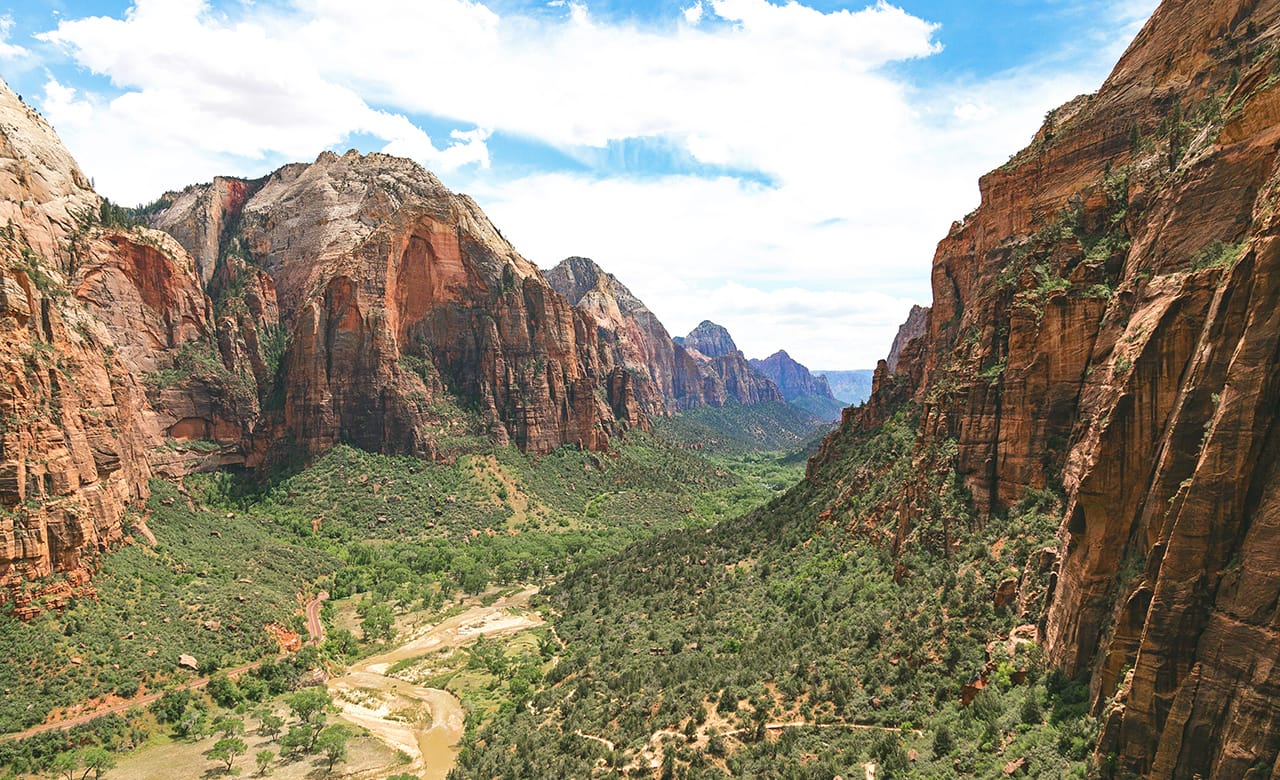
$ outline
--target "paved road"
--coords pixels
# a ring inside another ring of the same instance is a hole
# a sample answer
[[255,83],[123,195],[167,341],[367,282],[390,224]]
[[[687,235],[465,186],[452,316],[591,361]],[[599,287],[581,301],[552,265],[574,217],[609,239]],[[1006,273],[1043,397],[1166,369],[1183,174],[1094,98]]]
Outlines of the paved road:
[[328,599],[329,595],[327,591],[321,591],[317,596],[307,602],[304,609],[307,629],[312,644],[320,644],[324,639],[324,631],[320,616],[322,602]]
[[[41,724],[20,732],[0,734],[0,742],[24,739],[45,732],[70,728],[110,714],[121,714],[133,708],[144,706],[160,698],[165,691],[159,691],[116,704],[100,707],[69,719]],[[323,641],[324,636],[323,627],[319,616],[322,602],[328,598],[328,593],[323,591],[305,604],[304,611],[307,622],[307,629],[313,645]],[[223,671],[232,679],[261,666],[265,661],[259,661]],[[187,690],[203,688],[208,684],[209,677],[202,677],[177,686],[176,690]],[[288,655],[280,655],[275,660],[284,659]]]

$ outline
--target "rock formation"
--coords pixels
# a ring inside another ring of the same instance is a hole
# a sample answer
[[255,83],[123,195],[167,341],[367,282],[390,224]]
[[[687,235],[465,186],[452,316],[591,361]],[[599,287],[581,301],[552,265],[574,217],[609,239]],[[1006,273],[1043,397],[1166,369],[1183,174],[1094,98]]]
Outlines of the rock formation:
[[47,574],[65,572],[56,597],[86,588],[97,555],[124,537],[126,508],[148,496],[148,479],[230,464],[258,465],[274,453],[317,452],[343,440],[371,450],[447,457],[466,435],[481,435],[541,452],[566,444],[603,449],[618,430],[646,423],[645,402],[661,407],[661,392],[623,367],[611,347],[621,340],[574,307],[504,240],[471,200],[448,192],[435,178],[410,161],[380,155],[324,154],[312,165],[290,165],[257,182],[226,178],[167,195],[145,211],[154,229],[137,224],[137,214],[102,201],[49,126],[3,85],[0,100],[0,385],[0,604],[16,600],[20,615],[36,611]]
[[[353,153],[323,153],[313,164],[291,164],[257,182],[224,179],[169,195],[151,223],[183,240],[218,297],[229,303],[222,356],[230,366],[240,354],[259,383],[272,383],[280,405],[261,426],[276,433],[276,440],[315,453],[341,441],[376,451],[447,456],[440,442],[450,432],[481,434],[542,453],[567,443],[603,449],[612,434],[629,425],[642,424],[644,389],[602,348],[597,327],[551,288],[538,270],[515,251],[470,199],[447,191],[436,178],[411,161],[378,154]],[[279,341],[274,369],[261,345]],[[480,410],[470,421],[458,409],[459,400]]]
[[[49,126],[0,81],[0,605],[16,598],[19,614],[25,614],[34,600],[55,591],[61,597],[83,588],[99,554],[123,538],[126,506],[148,494],[147,480],[153,474],[146,454],[154,441],[145,392],[126,360],[153,347],[162,349],[202,327],[200,301],[190,298],[183,279],[174,277],[162,250],[142,242],[163,239],[104,229],[99,223],[102,203]],[[140,317],[122,332],[92,315],[70,291],[82,287],[86,295],[114,295],[113,304],[122,318]],[[146,317],[148,297],[169,297],[182,313],[176,320],[161,322]],[[54,572],[66,574],[65,582],[45,587],[38,580]]]
[[739,351],[728,331],[722,326],[708,320],[704,320],[689,333],[685,337],[676,339],[676,343],[683,347],[687,350],[708,359],[713,359],[730,355]]
[[677,373],[680,377],[677,392],[688,400],[684,406],[721,406],[729,402],[752,404],[771,402],[785,402],[784,396],[772,380],[752,368],[725,328],[709,321],[703,321],[685,337],[673,339],[676,346]]
[[[1096,95],[1082,96],[1051,113],[1030,146],[981,180],[982,204],[939,244],[933,267],[933,304],[926,332],[900,350],[895,373],[881,363],[874,396],[862,410],[847,412],[841,432],[828,439],[818,459],[837,457],[842,439],[880,420],[902,402],[915,402],[921,413],[918,447],[922,454],[954,441],[954,467],[980,513],[1004,511],[1034,488],[1060,491],[1065,506],[1062,540],[1040,637],[1051,663],[1071,675],[1090,675],[1096,711],[1104,720],[1098,758],[1113,756],[1117,773],[1150,778],[1276,777],[1280,747],[1280,578],[1276,564],[1280,523],[1280,319],[1280,92],[1274,74],[1280,66],[1280,0],[1165,0]],[[921,497],[903,496],[898,508],[908,518]]]
[[622,366],[635,380],[635,394],[641,409],[648,415],[665,415],[669,409],[684,408],[684,399],[676,395],[677,379],[676,349],[667,330],[653,313],[617,279],[588,258],[571,257],[562,261],[545,275],[549,284],[575,307],[588,315],[595,323],[602,350],[608,352],[613,365]]
[[858,405],[867,400],[871,393],[874,370],[863,369],[859,370],[814,370],[814,375],[826,379],[834,397],[845,406]]
[[788,402],[801,407],[823,420],[836,420],[845,406],[836,400],[826,379],[811,374],[808,368],[792,359],[785,350],[780,350],[764,360],[749,359],[749,365],[758,372],[769,378],[777,386]]
[[725,328],[705,320],[687,337],[673,339],[655,315],[612,275],[587,258],[572,257],[565,260],[546,273],[548,283],[595,323],[605,361],[623,368],[632,379],[633,392],[641,409],[649,416],[708,406],[719,407],[729,403],[753,404],[785,400],[773,382],[750,366]]
[[906,320],[900,327],[892,343],[886,360],[889,373],[896,373],[897,368],[902,352],[912,340],[925,334],[927,327],[927,316],[930,308],[916,305],[911,308]]

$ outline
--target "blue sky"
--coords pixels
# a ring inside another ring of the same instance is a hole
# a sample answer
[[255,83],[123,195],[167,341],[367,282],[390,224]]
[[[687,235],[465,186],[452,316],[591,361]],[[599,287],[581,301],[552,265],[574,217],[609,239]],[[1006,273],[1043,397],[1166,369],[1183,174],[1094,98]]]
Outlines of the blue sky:
[[103,195],[132,204],[218,174],[256,176],[327,149],[381,151],[412,157],[479,202],[524,255],[546,267],[571,254],[590,255],[632,288],[677,335],[707,317],[727,325],[749,356],[762,357],[782,347],[813,368],[872,367],[912,303],[928,303],[931,251],[950,223],[977,205],[976,179],[1028,141],[1046,110],[1099,85],[1156,0],[1018,0],[772,3],[767,0],[656,0],[647,3],[406,0],[0,0],[0,74],[51,121]]

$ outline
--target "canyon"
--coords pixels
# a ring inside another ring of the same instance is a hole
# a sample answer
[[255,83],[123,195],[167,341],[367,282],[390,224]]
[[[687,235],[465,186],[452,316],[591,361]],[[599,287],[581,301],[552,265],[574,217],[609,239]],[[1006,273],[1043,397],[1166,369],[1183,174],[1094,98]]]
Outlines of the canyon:
[[[1037,568],[1007,572],[992,600],[1025,623],[991,645],[1036,643],[1050,670],[1088,683],[1088,709],[1100,722],[1093,761],[1112,776],[1280,778],[1280,636],[1277,632],[1280,436],[1280,0],[1164,0],[1099,90],[1051,111],[1031,144],[980,180],[981,205],[941,239],[932,264],[932,303],[913,310],[875,374],[870,401],[848,410],[808,464],[808,486],[835,479],[834,500],[794,511],[851,537],[862,535],[895,559],[893,583],[910,580],[913,547],[958,556],[967,531],[950,526],[956,494],[977,519],[968,533],[1031,504],[1059,506],[1057,541],[1036,553]],[[127,224],[98,196],[46,123],[6,88],[0,89],[0,248],[0,374],[0,600],[21,616],[31,603],[91,592],[96,561],[132,533],[127,513],[147,497],[149,481],[225,467],[252,468],[349,444],[374,452],[448,461],[482,440],[547,455],[567,446],[606,453],[619,438],[689,409],[832,398],[830,386],[782,352],[752,365],[725,329],[709,321],[676,339],[635,295],[591,260],[573,256],[545,274],[518,253],[474,203],[410,161],[384,155],[328,152],[255,180],[223,178],[167,194]],[[903,464],[853,459],[854,445],[899,425],[912,409],[910,477],[866,507],[874,480]],[[986,686],[985,668],[965,695]]]

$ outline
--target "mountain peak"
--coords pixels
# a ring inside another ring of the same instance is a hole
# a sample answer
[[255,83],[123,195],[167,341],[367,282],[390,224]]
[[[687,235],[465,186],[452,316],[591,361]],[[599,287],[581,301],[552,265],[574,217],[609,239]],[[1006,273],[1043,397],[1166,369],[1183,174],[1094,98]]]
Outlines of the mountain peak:
[[687,335],[681,342],[684,347],[694,350],[709,358],[716,358],[735,353],[739,350],[726,328],[709,320],[704,320]]

